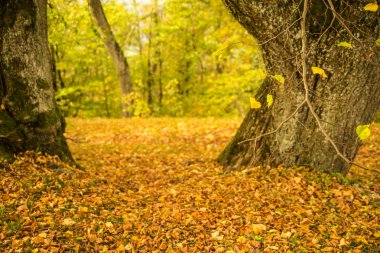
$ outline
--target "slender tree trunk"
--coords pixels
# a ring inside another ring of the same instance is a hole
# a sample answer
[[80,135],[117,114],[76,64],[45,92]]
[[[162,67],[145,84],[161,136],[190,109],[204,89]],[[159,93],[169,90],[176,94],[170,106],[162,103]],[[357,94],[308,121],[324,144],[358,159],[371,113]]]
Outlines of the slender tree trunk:
[[142,74],[142,83],[145,83],[145,78],[146,80],[145,73],[145,67],[143,53],[143,45],[141,33],[141,24],[139,12],[138,7],[136,0],[133,0],[133,4],[137,21],[137,27],[136,29],[137,33],[137,37],[139,50],[140,62],[140,66]]
[[57,155],[64,160],[73,161],[63,134],[65,130],[65,122],[56,104],[54,96],[52,70],[47,37],[47,0],[1,0],[0,7],[0,104],[2,104],[0,112],[0,160],[4,158],[12,158],[14,154],[30,150],[36,150],[53,155]]
[[50,51],[50,56],[52,69],[53,77],[53,87],[54,91],[58,91],[57,79],[57,70],[55,58],[55,48],[53,44],[51,44],[49,45]]
[[152,27],[152,14],[151,16],[149,26],[148,48],[147,63],[147,103],[151,114],[155,113],[154,112],[153,95],[153,88],[155,83],[154,80],[152,62],[154,60],[152,56],[152,42],[153,38]]
[[[251,1],[223,0],[235,17],[262,45],[263,56],[269,75],[282,74],[286,79],[284,86],[268,75],[256,97],[263,105],[261,109],[253,109],[248,112],[236,135],[218,159],[227,171],[251,165],[268,165],[303,166],[335,172],[347,173],[350,167],[335,151],[320,130],[308,107],[303,106],[295,113],[296,109],[304,100],[305,92],[302,81],[300,26],[300,12],[299,1]],[[342,1],[333,1],[336,9],[345,21],[348,27],[363,43],[358,43],[334,17],[322,0],[312,2],[307,21],[307,32],[309,48],[307,63],[309,72],[307,76],[310,92],[310,99],[316,112],[321,120],[322,126],[335,142],[342,153],[353,161],[360,145],[355,132],[356,126],[371,123],[380,105],[380,61],[379,48],[374,46],[375,40],[379,37],[380,25],[378,13],[363,12],[363,7],[368,1],[351,1],[347,4]],[[311,73],[311,66],[321,67],[326,70],[328,77],[324,79]],[[340,41],[348,41],[355,45],[353,49],[336,46]],[[273,95],[274,103],[269,109],[266,102],[267,93]],[[257,140],[239,143],[248,139],[252,139],[270,132],[274,132]],[[294,117],[285,120],[294,113]]]
[[133,114],[130,108],[130,102],[127,102],[128,96],[132,91],[132,83],[129,66],[126,58],[123,53],[112,32],[110,25],[109,25],[102,7],[100,0],[89,0],[89,5],[93,16],[98,27],[105,44],[108,49],[118,73],[121,92],[121,99],[123,114],[125,117],[129,117]]
[[160,9],[158,4],[158,0],[154,0],[154,6],[155,10],[153,16],[155,27],[155,51],[154,55],[155,61],[153,67],[153,74],[154,72],[156,82],[158,86],[158,103],[159,109],[160,111],[162,107],[163,93],[162,72],[162,68],[163,62],[161,50],[160,33]]

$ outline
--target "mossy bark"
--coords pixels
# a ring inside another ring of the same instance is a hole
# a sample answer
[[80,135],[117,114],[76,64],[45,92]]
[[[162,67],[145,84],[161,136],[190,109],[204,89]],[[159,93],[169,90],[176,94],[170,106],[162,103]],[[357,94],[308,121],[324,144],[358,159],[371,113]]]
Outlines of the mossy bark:
[[0,159],[11,159],[16,154],[29,150],[39,151],[52,155],[58,155],[61,159],[72,162],[72,158],[63,134],[65,130],[65,121],[56,105],[54,94],[52,72],[47,39],[47,0],[1,0],[0,9],[0,102],[1,106],[0,115]]
[[[300,24],[300,1],[291,0],[275,1],[267,1],[261,0],[253,1],[223,0],[235,17],[261,44],[268,75],[283,75],[286,79],[284,86],[268,76],[256,97],[263,105],[262,109],[249,111],[233,140],[218,158],[227,171],[251,165],[292,166],[302,166],[334,172],[347,173],[350,166],[339,157],[332,146],[321,132],[308,108],[304,106],[277,131],[275,131],[296,109],[304,99],[305,93],[302,80]],[[312,1],[307,21],[308,53],[307,65],[308,69],[307,79],[310,91],[310,99],[322,123],[323,127],[336,143],[340,151],[349,159],[354,159],[360,144],[355,132],[356,125],[370,124],[380,106],[380,50],[374,43],[379,36],[380,28],[379,13],[363,12],[363,7],[368,1],[333,1],[335,8],[346,22],[348,27],[361,43],[352,37],[333,16],[331,10],[320,0]],[[323,68],[329,77],[323,78],[310,72],[312,66]],[[340,41],[351,42],[355,48],[351,49],[337,46]],[[273,95],[275,103],[269,108],[267,107],[266,98],[267,94]],[[254,141],[239,143],[273,131],[274,133]]]

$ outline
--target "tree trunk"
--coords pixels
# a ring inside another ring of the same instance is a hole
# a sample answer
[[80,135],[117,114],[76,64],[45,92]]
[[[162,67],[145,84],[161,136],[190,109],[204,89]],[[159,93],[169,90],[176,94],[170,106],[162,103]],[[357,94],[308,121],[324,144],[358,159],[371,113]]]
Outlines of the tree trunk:
[[[288,166],[302,166],[334,172],[348,173],[350,165],[337,155],[332,145],[328,142],[318,126],[308,107],[303,106],[287,122],[286,120],[304,100],[305,94],[302,79],[300,25],[302,6],[299,1],[292,0],[276,1],[251,1],[223,0],[235,17],[261,44],[268,75],[255,98],[264,105],[259,109],[251,109],[247,114],[235,137],[218,158],[227,171],[253,165]],[[308,73],[307,78],[310,91],[310,99],[316,112],[321,120],[323,127],[337,145],[339,149],[348,159],[353,160],[358,150],[360,143],[355,132],[356,126],[371,123],[380,105],[380,67],[379,47],[374,46],[380,31],[378,13],[362,11],[367,1],[334,1],[332,1],[336,9],[348,27],[344,28],[333,15],[332,11],[320,0],[312,2],[307,19],[307,33],[309,48],[307,60]],[[323,68],[329,76],[325,79],[311,73],[311,66]],[[279,74],[287,79],[283,85],[269,76]],[[269,109],[266,102],[267,93],[273,95],[274,103]],[[352,42],[353,49],[336,46],[343,41]],[[254,139],[258,136],[274,131],[274,133],[253,141],[241,142],[248,139]],[[360,43],[349,34],[348,29],[358,37]]]
[[65,122],[57,107],[54,96],[52,69],[50,60],[47,36],[47,0],[2,0],[0,6],[0,102],[1,106],[0,115],[0,159],[12,159],[12,155],[29,150],[37,150],[52,155],[58,155],[62,160],[73,161],[63,134],[65,129]]
[[89,5],[93,16],[98,27],[105,44],[108,49],[116,68],[118,73],[121,92],[121,99],[123,114],[126,117],[130,117],[133,113],[130,108],[130,101],[127,102],[128,96],[132,91],[132,83],[129,66],[125,57],[112,32],[110,25],[109,25],[102,7],[100,0],[89,0]]

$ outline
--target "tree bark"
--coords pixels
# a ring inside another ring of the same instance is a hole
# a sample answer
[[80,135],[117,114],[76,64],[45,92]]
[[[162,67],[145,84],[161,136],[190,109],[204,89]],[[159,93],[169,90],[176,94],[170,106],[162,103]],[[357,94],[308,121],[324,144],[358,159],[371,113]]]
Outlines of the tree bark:
[[[300,22],[302,7],[301,1],[291,0],[271,1],[223,0],[234,16],[261,44],[262,52],[268,75],[255,98],[264,105],[260,110],[250,109],[232,141],[217,159],[224,167],[226,171],[239,169],[243,166],[260,165],[277,166],[281,164],[285,166],[301,166],[346,174],[350,167],[335,151],[320,130],[308,107],[302,106],[287,122],[286,120],[304,100],[305,94],[302,81]],[[362,11],[368,1],[331,1],[344,21],[347,29],[334,16],[332,11],[322,0],[312,1],[307,20],[307,33],[309,48],[307,60],[308,72],[307,76],[312,104],[322,123],[323,127],[337,145],[339,149],[348,159],[353,160],[361,144],[355,132],[356,126],[371,123],[380,105],[380,67],[379,47],[374,46],[380,32],[379,14]],[[311,66],[323,68],[329,76],[325,79],[311,73]],[[269,76],[279,74],[286,78],[284,86]],[[343,41],[351,42],[355,48],[351,49],[336,46]],[[267,107],[266,98],[267,94],[273,95],[275,103],[269,108]],[[274,133],[255,140],[239,143],[257,137],[273,131]],[[353,38],[351,32],[357,39]]]
[[117,42],[113,34],[110,26],[107,20],[103,9],[100,0],[89,0],[89,4],[92,14],[99,29],[100,33],[109,52],[111,56],[115,66],[118,73],[121,92],[121,99],[123,114],[125,117],[129,117],[134,114],[130,108],[130,101],[127,102],[128,96],[132,91],[132,82],[130,74],[130,69],[126,58],[123,53],[121,48]]
[[14,154],[30,150],[34,150],[53,155],[58,155],[61,159],[72,162],[72,158],[63,135],[65,128],[65,122],[56,104],[54,96],[52,69],[50,59],[47,36],[47,0],[1,0],[0,7],[0,102],[1,106],[0,115],[0,159],[12,159]]

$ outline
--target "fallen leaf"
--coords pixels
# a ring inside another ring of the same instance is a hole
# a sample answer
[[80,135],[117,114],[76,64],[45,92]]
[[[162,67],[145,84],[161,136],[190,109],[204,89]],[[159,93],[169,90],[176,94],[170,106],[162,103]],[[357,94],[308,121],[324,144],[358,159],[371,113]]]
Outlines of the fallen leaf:
[[76,222],[70,218],[67,218],[63,220],[62,225],[70,226],[76,224]]
[[253,224],[252,227],[252,229],[255,234],[259,234],[264,231],[266,230],[266,225],[262,224]]

